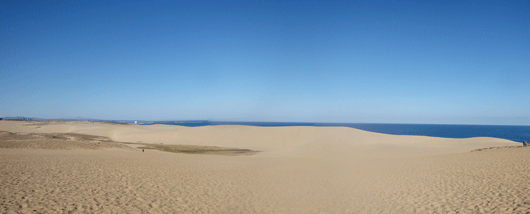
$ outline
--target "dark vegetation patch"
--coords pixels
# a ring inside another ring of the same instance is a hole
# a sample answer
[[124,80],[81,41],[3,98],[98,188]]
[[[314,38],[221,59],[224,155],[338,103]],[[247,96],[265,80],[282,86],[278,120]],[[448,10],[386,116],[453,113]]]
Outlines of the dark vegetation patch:
[[492,150],[501,149],[505,149],[522,148],[527,148],[522,146],[523,145],[519,145],[517,146],[506,146],[496,147],[492,147],[477,149],[470,151],[473,152],[485,151]]
[[257,153],[258,151],[248,149],[230,148],[222,147],[208,146],[186,145],[176,145],[154,144],[141,144],[140,149],[154,149],[162,151],[178,153],[193,154],[200,154],[223,155],[251,155]]
[[88,135],[69,133],[16,133],[0,131],[0,148],[20,148],[43,149],[90,149],[113,148],[125,148],[124,143],[115,142],[105,137]]
[[[98,136],[72,133],[16,133],[0,131],[0,148],[14,148],[45,149],[59,150],[64,149],[91,149],[114,148],[130,148],[125,144],[133,144],[112,141],[110,138]],[[191,154],[200,154],[223,155],[233,156],[236,155],[251,155],[257,153],[257,151],[247,149],[229,148],[210,146],[182,145],[147,144],[143,143],[135,143],[136,145],[140,145],[139,149],[153,149],[168,152]]]

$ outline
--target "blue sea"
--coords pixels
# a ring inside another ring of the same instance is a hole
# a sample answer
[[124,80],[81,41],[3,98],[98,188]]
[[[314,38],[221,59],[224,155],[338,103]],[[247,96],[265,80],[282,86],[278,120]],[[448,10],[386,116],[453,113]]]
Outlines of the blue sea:
[[285,122],[230,122],[208,121],[158,121],[147,124],[157,124],[176,125],[192,127],[215,125],[240,125],[255,126],[270,127],[293,126],[306,126],[329,127],[348,127],[355,128],[367,131],[387,134],[402,135],[413,135],[439,137],[450,138],[490,137],[506,139],[517,142],[530,141],[530,126],[517,126],[495,125],[448,125],[426,124],[384,124],[362,123],[307,123]]

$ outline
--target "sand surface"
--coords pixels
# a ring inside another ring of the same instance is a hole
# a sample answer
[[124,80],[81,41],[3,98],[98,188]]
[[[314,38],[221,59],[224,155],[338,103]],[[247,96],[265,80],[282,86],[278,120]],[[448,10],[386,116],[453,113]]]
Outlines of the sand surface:
[[[232,126],[185,127],[160,125],[146,126],[83,122],[24,122],[0,121],[0,131],[5,131],[0,139],[0,213],[18,212],[59,213],[67,212],[118,213],[379,213],[530,213],[530,147],[522,147],[512,141],[490,138],[451,139],[414,136],[398,136],[373,133],[350,128],[330,127],[266,127]],[[253,155],[235,156],[182,154],[150,150],[142,151],[117,142],[177,144],[242,148],[262,151]],[[496,148],[470,152],[478,149],[490,147]],[[92,138],[87,135],[101,136],[105,138]],[[62,138],[52,136],[68,136]]]

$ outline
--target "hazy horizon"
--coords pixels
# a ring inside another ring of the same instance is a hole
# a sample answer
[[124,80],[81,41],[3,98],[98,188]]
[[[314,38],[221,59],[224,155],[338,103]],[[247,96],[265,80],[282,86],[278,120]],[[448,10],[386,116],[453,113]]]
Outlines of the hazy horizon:
[[[474,120],[470,120],[465,118],[459,120],[464,121],[476,121],[475,123],[459,122],[456,123],[444,122],[442,120],[420,123],[411,122],[407,123],[399,122],[352,122],[345,121],[341,122],[335,121],[269,121],[247,120],[216,119],[115,119],[109,118],[103,119],[99,118],[77,117],[66,118],[62,117],[54,118],[46,118],[34,117],[22,116],[18,115],[16,116],[4,116],[0,118],[23,118],[43,120],[76,120],[107,121],[127,121],[164,122],[175,122],[198,121],[221,122],[237,122],[247,123],[245,122],[254,123],[303,123],[340,124],[406,124],[429,125],[495,125],[508,126],[512,125],[517,126],[530,126],[530,125],[524,123],[530,119],[530,118],[509,118],[509,123],[491,123],[491,121],[503,121],[498,118],[474,118]],[[513,123],[513,121],[517,121],[520,123]]]
[[7,1],[0,4],[0,115],[45,118],[92,118],[104,120],[198,120],[225,121],[356,123],[452,124],[530,125],[530,1],[490,2],[462,1],[454,2],[436,1],[432,2],[372,1],[368,2],[286,1],[246,2],[226,1],[128,2],[85,2]]

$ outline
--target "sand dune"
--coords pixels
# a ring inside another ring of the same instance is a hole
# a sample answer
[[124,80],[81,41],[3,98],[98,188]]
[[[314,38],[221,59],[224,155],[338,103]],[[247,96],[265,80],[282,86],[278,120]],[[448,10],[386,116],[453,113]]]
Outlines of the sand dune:
[[[451,139],[414,136],[398,136],[373,133],[349,128],[329,127],[263,127],[233,126],[187,127],[156,125],[150,126],[118,125],[84,122],[36,123],[0,121],[0,130],[19,133],[68,133],[104,136],[118,142],[133,142],[199,145],[245,148],[263,151],[255,155],[238,156],[190,155],[149,150],[145,152],[131,148],[104,147],[98,150],[76,149],[67,150],[47,149],[0,149],[0,213],[17,212],[38,212],[147,213],[394,213],[530,213],[530,148],[517,146],[513,141],[491,138]],[[471,152],[476,149],[499,146],[505,147]]]
[[419,136],[403,136],[374,133],[346,127],[264,127],[229,125],[223,126],[188,127],[165,125],[152,125],[148,126],[134,125],[121,125],[78,121],[66,122],[25,122],[3,121],[0,125],[0,130],[15,132],[38,133],[74,133],[101,136],[107,137],[115,141],[124,142],[132,142],[174,144],[231,147],[263,151],[257,156],[306,157],[313,157],[337,159],[364,159],[402,157],[426,155],[460,153],[486,147],[512,145],[513,141],[493,138],[479,138],[457,139],[439,138]]

